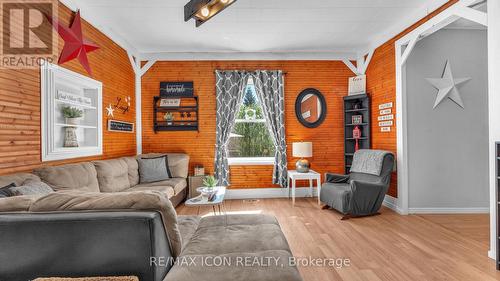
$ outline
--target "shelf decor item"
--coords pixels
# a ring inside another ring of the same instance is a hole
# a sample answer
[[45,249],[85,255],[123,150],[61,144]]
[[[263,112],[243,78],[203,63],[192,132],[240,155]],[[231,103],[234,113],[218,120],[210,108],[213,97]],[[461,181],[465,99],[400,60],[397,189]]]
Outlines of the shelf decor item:
[[200,176],[205,175],[205,173],[204,166],[202,165],[195,165],[194,170],[194,176]]
[[160,107],[176,107],[180,106],[180,101],[182,100],[178,98],[174,99],[166,98],[164,98],[160,100]]
[[198,131],[198,96],[186,97],[177,97],[181,101],[179,106],[173,106],[165,107],[161,105],[161,100],[166,99],[160,96],[153,97],[153,122],[154,132],[156,133],[160,131]]
[[355,125],[361,124],[363,119],[362,117],[364,116],[361,115],[353,115],[352,118],[352,124]]
[[75,127],[65,127],[64,148],[65,147],[79,147],[76,132],[77,128]]
[[357,95],[351,95],[344,97],[344,157],[345,173],[348,174],[353,160],[353,156],[356,151],[360,149],[370,149],[370,127],[371,123],[370,114],[370,97],[366,94],[359,94]]
[[65,119],[66,124],[71,125],[78,125],[80,121],[83,116],[83,110],[82,110],[78,108],[69,106],[66,106],[62,108],[62,113]]
[[298,157],[302,158],[300,159],[296,162],[296,168],[297,172],[304,173],[308,173],[310,168],[310,164],[308,160],[303,158],[312,157],[312,142],[294,142],[292,151],[293,157]]
[[194,95],[194,84],[191,80],[191,82],[167,82],[163,81],[165,82],[160,82],[160,95],[162,98],[185,97],[193,97]]

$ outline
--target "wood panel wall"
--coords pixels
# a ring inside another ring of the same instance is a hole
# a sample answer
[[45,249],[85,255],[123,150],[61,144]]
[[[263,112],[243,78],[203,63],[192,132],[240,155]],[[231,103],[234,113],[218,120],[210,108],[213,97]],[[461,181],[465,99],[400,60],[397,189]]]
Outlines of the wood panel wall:
[[[41,161],[40,86],[40,71],[31,69],[17,70],[10,70],[0,69],[0,174],[4,174],[22,171],[28,171],[43,164],[49,165],[97,159],[111,158],[128,155],[134,155],[136,151],[135,134],[119,133],[108,132],[106,129],[107,121],[105,110],[103,110],[103,155],[98,157],[83,158],[43,163]],[[89,24],[84,21],[82,23],[84,37],[98,44],[100,49],[89,54],[89,59],[93,74],[93,78],[103,83],[103,109],[110,103],[114,103],[117,97],[132,96],[132,105],[129,112],[122,114],[116,111],[114,119],[135,122],[134,81],[134,75],[126,51]],[[59,20],[68,26],[74,16],[72,12],[63,5],[59,3]],[[71,70],[89,76],[77,60],[63,64],[62,66]],[[64,40],[60,39],[58,49],[62,50]]]
[[[457,0],[451,0],[441,7],[402,32],[376,49],[366,72],[367,78],[367,92],[370,93],[372,100],[372,148],[377,149],[382,149],[391,151],[397,153],[397,140],[396,123],[392,128],[391,132],[380,132],[378,125],[377,117],[379,112],[378,105],[387,102],[394,102],[393,114],[396,115],[396,80],[395,73],[396,69],[395,58],[395,42],[402,37],[430,19],[451,5],[457,2]],[[391,181],[391,185],[388,194],[397,198],[397,175],[394,171]]]
[[[158,62],[143,76],[142,87],[143,152],[181,152],[188,153],[191,157],[191,173],[194,164],[203,164],[207,173],[213,173],[213,165],[215,149],[215,112],[216,108],[215,93],[215,77],[214,70],[219,69],[239,69],[244,70],[267,69],[281,69],[287,73],[285,77],[286,121],[286,137],[287,135],[289,169],[293,169],[296,161],[291,155],[292,142],[299,141],[312,141],[314,158],[310,159],[313,169],[321,173],[330,172],[342,173],[344,163],[342,97],[346,95],[348,78],[354,74],[340,61],[207,61],[191,62],[183,61],[181,62]],[[154,133],[152,120],[153,96],[159,95],[159,81],[194,81],[195,92],[200,98],[200,124],[199,132],[164,132]],[[301,91],[309,87],[316,88],[322,92],[327,102],[327,117],[323,124],[313,129],[306,128],[297,121],[294,107],[296,98]],[[275,187],[272,183],[272,166],[231,166],[231,188],[256,188]]]

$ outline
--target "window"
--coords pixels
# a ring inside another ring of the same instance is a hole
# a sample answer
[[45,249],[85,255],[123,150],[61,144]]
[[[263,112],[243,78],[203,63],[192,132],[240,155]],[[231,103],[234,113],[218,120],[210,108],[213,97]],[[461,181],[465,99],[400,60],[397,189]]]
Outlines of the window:
[[253,80],[250,78],[246,88],[242,104],[238,113],[233,130],[232,130],[228,147],[229,155],[229,165],[261,165],[274,164],[274,159],[275,147],[271,136],[268,130],[265,118],[264,118],[261,104],[256,94]]

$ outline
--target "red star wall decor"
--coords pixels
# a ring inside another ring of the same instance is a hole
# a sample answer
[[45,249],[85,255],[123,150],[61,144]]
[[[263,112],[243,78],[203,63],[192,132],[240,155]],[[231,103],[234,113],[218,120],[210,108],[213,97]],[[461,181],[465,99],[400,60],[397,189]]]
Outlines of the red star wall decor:
[[100,48],[97,45],[83,38],[81,24],[80,11],[77,11],[76,15],[70,27],[63,26],[59,21],[48,16],[47,17],[49,21],[57,31],[64,41],[64,46],[59,58],[58,63],[61,64],[72,60],[78,58],[79,61],[89,74],[92,75],[87,56],[87,53],[91,52]]

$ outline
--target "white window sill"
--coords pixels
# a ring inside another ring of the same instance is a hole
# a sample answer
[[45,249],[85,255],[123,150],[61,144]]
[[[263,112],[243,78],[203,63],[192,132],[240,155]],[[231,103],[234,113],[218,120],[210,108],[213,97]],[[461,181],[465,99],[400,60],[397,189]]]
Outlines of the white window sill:
[[230,166],[233,165],[274,165],[274,157],[235,157],[233,158],[228,158],[228,163]]

